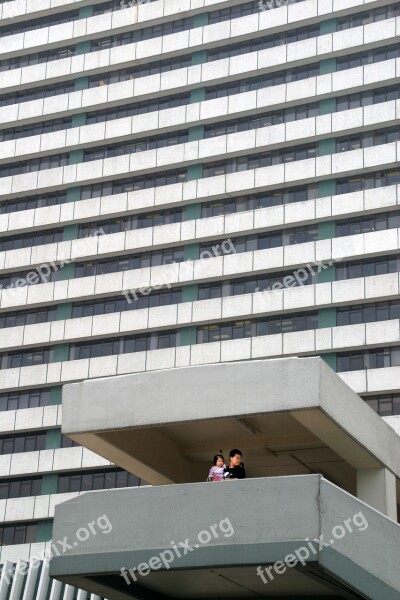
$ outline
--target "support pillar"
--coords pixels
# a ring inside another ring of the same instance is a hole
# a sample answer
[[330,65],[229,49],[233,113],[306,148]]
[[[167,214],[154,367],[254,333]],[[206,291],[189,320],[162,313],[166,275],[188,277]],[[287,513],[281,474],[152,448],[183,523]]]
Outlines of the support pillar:
[[357,471],[357,497],[377,510],[386,515],[397,523],[397,509],[396,486],[396,480],[395,475],[385,468],[377,469],[361,469]]

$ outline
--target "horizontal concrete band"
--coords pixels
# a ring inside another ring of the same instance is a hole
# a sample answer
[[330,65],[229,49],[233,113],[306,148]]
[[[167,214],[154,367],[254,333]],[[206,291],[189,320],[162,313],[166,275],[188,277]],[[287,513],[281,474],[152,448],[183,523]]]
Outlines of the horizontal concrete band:
[[[17,56],[24,52],[34,51],[42,47],[53,48],[64,45],[68,42],[75,43],[89,39],[97,39],[101,36],[136,30],[157,24],[167,22],[173,18],[185,18],[199,13],[201,2],[194,5],[181,3],[176,5],[177,13],[170,13],[174,3],[167,2],[151,4],[151,10],[142,11],[140,5],[132,6],[133,10],[116,10],[111,13],[76,19],[66,24],[45,27],[37,31],[11,35],[0,41],[0,57]],[[238,41],[256,33],[258,29],[266,32],[279,30],[283,27],[288,30],[301,24],[305,25],[318,19],[323,19],[326,15],[325,2],[303,2],[301,11],[295,6],[284,6],[278,11],[258,11],[242,18],[240,24],[234,20],[231,26],[224,22],[191,29],[183,33],[169,34],[168,44],[172,49],[178,46],[183,37],[188,43],[183,48],[196,48],[200,40],[202,44],[213,43],[218,39],[220,32]],[[339,3],[329,12],[330,16],[340,16],[354,10],[373,8],[382,4],[379,0],[356,0],[346,3],[346,8],[342,8]],[[203,12],[216,10],[238,3],[225,1],[204,6]],[[143,57],[152,53],[145,49],[149,42],[143,42],[138,45],[137,57]],[[70,8],[79,6],[76,1]],[[159,15],[162,8],[164,9],[162,16]],[[149,43],[154,45],[154,39]]]
[[[269,107],[280,108],[302,102],[321,100],[333,94],[340,96],[350,92],[362,91],[366,85],[370,89],[396,83],[400,72],[400,58],[395,58],[384,61],[352,68],[342,71],[325,74],[254,91],[246,92],[208,101],[192,103],[183,108],[188,122],[214,118],[219,114],[239,114],[243,111]],[[42,118],[59,117],[123,105],[135,98],[138,101],[165,95],[162,89],[149,91],[146,87],[134,89],[134,81],[130,80],[104,86],[66,93],[40,100],[36,100],[0,107],[0,123],[9,125],[30,123]],[[158,125],[164,127],[169,124],[168,112],[164,112]],[[70,129],[66,139],[70,142],[72,134]],[[91,128],[97,129],[98,125],[92,125]]]

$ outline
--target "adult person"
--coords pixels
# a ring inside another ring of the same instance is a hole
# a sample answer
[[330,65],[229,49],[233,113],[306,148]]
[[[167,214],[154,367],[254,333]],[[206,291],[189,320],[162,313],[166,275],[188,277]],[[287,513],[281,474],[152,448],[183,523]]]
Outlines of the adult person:
[[224,479],[230,480],[233,479],[243,479],[247,476],[242,461],[242,453],[239,449],[235,448],[230,451],[229,456],[229,463],[224,472]]

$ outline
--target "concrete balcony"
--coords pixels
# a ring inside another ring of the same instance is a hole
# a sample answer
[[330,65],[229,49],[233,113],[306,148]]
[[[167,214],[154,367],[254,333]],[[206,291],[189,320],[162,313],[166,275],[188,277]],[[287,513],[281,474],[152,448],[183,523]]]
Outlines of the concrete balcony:
[[[400,539],[397,498],[400,474],[400,439],[396,432],[373,412],[320,358],[254,360],[153,371],[91,380],[63,387],[63,433],[155,486],[85,494],[56,507],[53,539],[69,541],[63,553],[52,558],[50,575],[66,583],[112,599],[225,598],[284,597],[288,598],[396,600],[400,592],[400,576],[396,564]],[[204,483],[213,454],[222,449],[226,456],[230,448],[241,448],[249,479]]]
[[[53,539],[67,540],[71,548],[51,561],[50,575],[64,582],[116,600],[128,599],[199,598],[230,598],[282,597],[289,599],[345,599],[396,600],[400,592],[400,576],[397,560],[400,541],[400,527],[389,519],[348,494],[318,475],[283,477],[140,488],[85,494],[57,507]],[[96,534],[87,536],[89,522]]]

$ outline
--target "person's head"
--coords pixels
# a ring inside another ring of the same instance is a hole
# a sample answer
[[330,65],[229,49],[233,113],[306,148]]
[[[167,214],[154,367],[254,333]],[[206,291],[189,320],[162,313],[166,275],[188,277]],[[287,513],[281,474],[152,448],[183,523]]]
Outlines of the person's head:
[[229,456],[229,466],[233,467],[238,466],[240,466],[242,457],[242,453],[239,449],[235,448],[230,451]]
[[213,463],[214,465],[218,467],[222,467],[224,463],[224,458],[222,454],[217,454],[214,456]]

